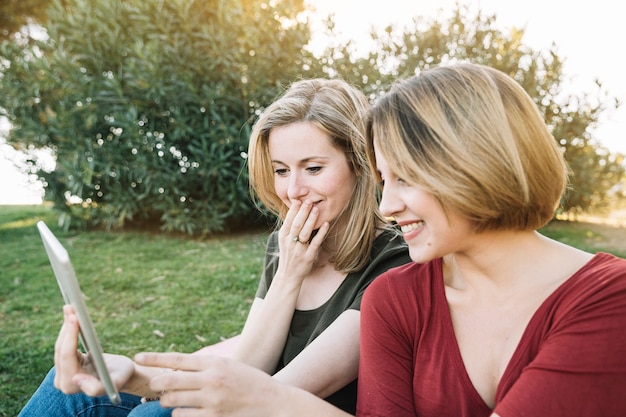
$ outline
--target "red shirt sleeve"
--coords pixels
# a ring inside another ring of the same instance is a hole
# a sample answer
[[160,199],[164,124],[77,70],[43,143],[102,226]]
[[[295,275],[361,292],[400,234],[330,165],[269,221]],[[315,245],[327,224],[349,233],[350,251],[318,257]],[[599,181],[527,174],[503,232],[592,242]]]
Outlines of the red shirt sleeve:
[[[415,305],[417,301],[406,292],[398,291],[398,287],[409,285],[407,275],[404,271],[411,266],[404,266],[382,275],[370,285],[364,296],[361,311],[361,351],[359,374],[359,392],[357,400],[357,416],[366,417],[392,416],[397,417],[415,417],[415,410],[413,404],[413,389],[412,384],[414,372],[413,351],[414,341],[412,331],[415,327]],[[397,299],[403,295],[407,295],[405,299]]]

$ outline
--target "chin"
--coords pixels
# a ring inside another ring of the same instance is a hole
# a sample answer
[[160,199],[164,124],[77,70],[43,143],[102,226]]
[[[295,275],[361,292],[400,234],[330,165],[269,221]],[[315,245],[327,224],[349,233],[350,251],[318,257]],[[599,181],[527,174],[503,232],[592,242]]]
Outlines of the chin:
[[432,254],[426,253],[422,250],[415,249],[410,246],[409,247],[409,255],[412,261],[419,264],[427,263],[435,258]]

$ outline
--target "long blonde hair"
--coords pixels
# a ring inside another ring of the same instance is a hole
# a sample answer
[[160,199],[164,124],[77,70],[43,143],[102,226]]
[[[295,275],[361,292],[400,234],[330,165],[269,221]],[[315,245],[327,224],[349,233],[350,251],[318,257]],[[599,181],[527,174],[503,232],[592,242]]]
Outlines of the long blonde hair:
[[366,118],[370,106],[363,93],[341,80],[316,79],[298,81],[292,84],[288,90],[262,113],[253,128],[249,144],[248,163],[251,191],[265,207],[278,217],[280,224],[288,209],[276,193],[274,187],[274,176],[268,146],[268,141],[271,129],[303,121],[311,123],[331,137],[332,145],[343,152],[350,168],[356,178],[355,188],[347,206],[340,216],[340,223],[346,226],[335,236],[337,251],[331,258],[336,270],[348,273],[362,269],[368,261],[377,228],[385,227],[377,205],[375,180],[370,170],[365,150],[366,142],[365,136]]

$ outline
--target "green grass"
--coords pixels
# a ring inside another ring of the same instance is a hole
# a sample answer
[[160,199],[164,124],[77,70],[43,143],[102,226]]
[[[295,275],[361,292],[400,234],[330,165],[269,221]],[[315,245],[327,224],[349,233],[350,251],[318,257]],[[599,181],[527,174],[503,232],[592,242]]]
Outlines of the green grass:
[[238,333],[243,324],[260,278],[267,231],[259,231],[200,240],[143,232],[116,232],[94,231],[82,233],[62,233],[56,225],[55,215],[50,209],[39,206],[12,207],[0,206],[0,393],[0,417],[15,417],[52,364],[54,344],[62,319],[62,299],[35,225],[38,220],[44,220],[68,250],[87,300],[88,307],[105,351],[129,355],[145,350],[190,352]]
[[626,227],[583,222],[558,221],[554,221],[541,230],[543,234],[559,241],[592,253],[601,252],[601,251],[611,253],[622,258],[626,258]]
[[[202,240],[143,232],[113,232],[97,231],[64,233],[58,229],[54,212],[43,206],[0,206],[0,388],[0,417],[15,417],[53,363],[54,342],[62,320],[61,307],[63,303],[35,225],[38,220],[44,220],[67,248],[88,301],[88,306],[105,351],[129,355],[145,350],[190,352],[238,333],[241,329],[260,277],[267,231],[257,231]],[[592,252],[606,251],[626,258],[626,229],[583,223],[554,222],[541,231],[548,236]]]

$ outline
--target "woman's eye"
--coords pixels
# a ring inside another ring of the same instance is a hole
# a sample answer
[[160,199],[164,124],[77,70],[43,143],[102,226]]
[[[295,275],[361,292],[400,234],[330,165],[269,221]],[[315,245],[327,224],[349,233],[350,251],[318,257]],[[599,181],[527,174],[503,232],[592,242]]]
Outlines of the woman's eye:
[[288,169],[282,168],[278,168],[274,170],[274,173],[280,176],[284,176],[286,174],[287,170]]
[[321,171],[322,167],[318,166],[313,166],[311,167],[307,167],[307,171],[311,173],[316,173],[320,171]]

